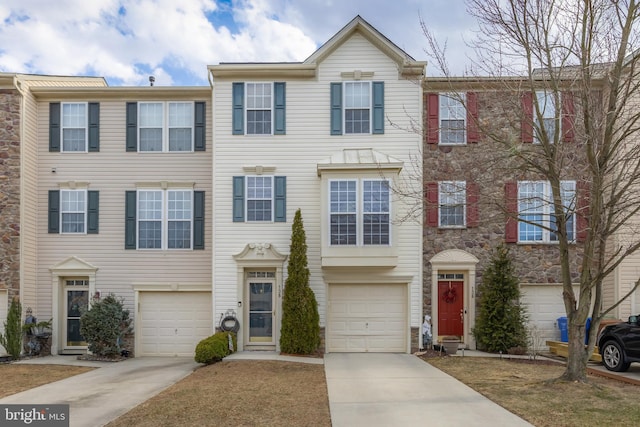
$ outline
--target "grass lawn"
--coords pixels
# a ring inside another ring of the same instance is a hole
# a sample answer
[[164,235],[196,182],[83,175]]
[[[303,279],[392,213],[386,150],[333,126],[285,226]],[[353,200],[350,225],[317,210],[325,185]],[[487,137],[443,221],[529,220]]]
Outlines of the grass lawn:
[[564,366],[552,362],[544,363],[534,363],[494,358],[458,357],[426,358],[428,362],[461,381],[500,405],[538,427],[634,426],[638,427],[640,418],[640,406],[639,401],[640,387],[596,376],[589,376],[589,384],[552,382],[564,372]]
[[14,394],[52,382],[60,380],[92,370],[95,368],[74,366],[52,365],[41,365],[19,364],[11,363],[9,364],[0,364],[0,376],[1,380],[0,393],[0,398]]
[[109,424],[108,427],[151,426],[211,426],[215,425],[242,426],[331,426],[327,389],[323,365],[276,361],[234,360],[201,367],[192,374]]

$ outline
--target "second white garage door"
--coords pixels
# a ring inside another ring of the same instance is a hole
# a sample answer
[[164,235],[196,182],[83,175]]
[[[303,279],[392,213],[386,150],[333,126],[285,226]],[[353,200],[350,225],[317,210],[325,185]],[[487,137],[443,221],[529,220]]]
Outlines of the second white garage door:
[[[562,285],[548,284],[550,285],[525,285],[521,286],[522,298],[522,302],[526,309],[529,320],[529,327],[536,326],[536,332],[535,345],[536,349],[545,349],[547,340],[559,341],[561,337],[557,322],[557,318],[566,316],[562,293]],[[574,287],[574,291],[579,294],[577,287]]]
[[140,310],[136,320],[138,324],[136,346],[136,356],[194,356],[197,342],[213,334],[211,292],[139,292],[139,304]]
[[407,324],[407,285],[399,285],[335,284],[329,286],[329,297],[327,333],[327,352],[406,352]]

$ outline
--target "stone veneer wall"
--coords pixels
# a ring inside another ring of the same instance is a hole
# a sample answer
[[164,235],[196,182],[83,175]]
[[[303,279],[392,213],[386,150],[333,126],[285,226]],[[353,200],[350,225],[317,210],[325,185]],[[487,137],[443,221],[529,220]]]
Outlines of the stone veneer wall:
[[[441,146],[425,143],[423,152],[424,182],[455,180],[476,182],[479,186],[479,223],[477,227],[458,229],[443,229],[427,226],[425,217],[423,248],[423,308],[425,313],[432,315],[431,258],[443,250],[460,249],[472,254],[479,259],[476,269],[476,285],[482,285],[482,275],[493,249],[505,240],[505,230],[506,216],[503,209],[505,197],[505,183],[510,181],[531,180],[544,180],[544,177],[520,170],[505,155],[505,148],[485,136],[480,142],[459,146]],[[515,268],[521,283],[551,284],[561,283],[558,249],[555,244],[518,244],[512,243],[507,245],[514,260]],[[488,132],[501,135],[504,140],[520,142],[520,98],[516,93],[492,92],[478,92],[480,127]],[[586,160],[579,157],[582,153],[578,136],[580,132],[576,130],[576,142],[561,145],[570,149],[565,154],[567,170],[572,170],[576,181],[580,179],[580,172]],[[573,280],[578,281],[582,255],[581,244],[572,245],[571,273]],[[541,148],[536,144],[523,144],[527,150]],[[425,95],[424,109],[429,113]],[[476,294],[476,304],[481,290],[481,286]]]
[[19,297],[20,277],[20,142],[20,95],[18,91],[3,89],[0,93],[0,289],[8,289],[8,299],[10,303],[14,297]]

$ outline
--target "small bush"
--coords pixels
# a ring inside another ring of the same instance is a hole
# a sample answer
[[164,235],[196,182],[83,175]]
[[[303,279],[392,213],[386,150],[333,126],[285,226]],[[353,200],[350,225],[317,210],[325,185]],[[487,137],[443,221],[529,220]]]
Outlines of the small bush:
[[22,310],[21,305],[18,299],[14,298],[11,304],[8,312],[6,321],[4,323],[4,334],[0,334],[0,343],[6,350],[8,354],[12,356],[13,359],[19,359],[22,351],[22,340],[23,338],[21,322],[21,314]]
[[202,340],[197,344],[195,352],[195,361],[198,363],[210,364],[218,362],[228,355],[234,352],[229,347],[229,337],[230,335],[233,343],[233,349],[235,349],[237,345],[236,335],[231,332],[219,332],[211,336]]
[[80,321],[80,332],[83,337],[88,343],[88,349],[97,356],[110,357],[120,356],[122,349],[120,345],[123,340],[125,335],[131,332],[131,320],[129,317],[129,311],[124,309],[122,300],[113,295],[109,295],[103,299],[93,303],[89,309],[82,314]]

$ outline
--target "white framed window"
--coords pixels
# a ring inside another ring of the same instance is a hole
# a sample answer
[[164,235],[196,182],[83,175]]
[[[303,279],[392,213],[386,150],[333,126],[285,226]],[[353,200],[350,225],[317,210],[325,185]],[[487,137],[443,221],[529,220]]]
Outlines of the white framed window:
[[371,113],[372,95],[371,82],[367,81],[358,81],[354,82],[344,82],[344,124],[345,134],[367,134],[371,133]]
[[329,229],[331,245],[352,245],[356,246],[379,245],[390,245],[390,189],[388,180],[374,179],[344,179],[344,180],[329,180]]
[[148,189],[137,191],[137,209],[138,249],[192,249],[193,212],[193,191],[184,189],[172,189],[166,190]]
[[439,199],[439,210],[438,215],[440,227],[466,227],[466,202],[467,198],[466,191],[466,181],[444,181],[439,183],[438,193]]
[[71,190],[64,189],[60,191],[60,229],[62,234],[70,233],[82,234],[86,233],[87,205],[87,189]]
[[193,151],[194,125],[194,102],[140,102],[138,110],[138,120],[139,142],[138,151],[143,152],[188,152]]
[[273,87],[273,83],[246,83],[246,98],[245,102],[246,108],[246,134],[265,135],[272,134],[272,116],[273,100],[272,102]]
[[464,105],[466,93],[443,93],[439,95],[439,122],[440,144],[447,145],[460,145],[466,143],[467,112]]
[[87,152],[88,128],[88,122],[87,103],[62,103],[62,118],[61,122],[62,142],[62,152]]
[[[554,212],[551,185],[546,181],[524,181],[518,183],[518,216],[519,220],[518,227],[518,241],[523,242],[554,242],[558,240],[557,233],[553,230],[557,230],[556,219]],[[566,224],[568,240],[575,241],[575,230],[576,186],[575,181],[561,181],[561,198],[565,212],[570,212]]]
[[273,221],[273,176],[247,176],[245,181],[246,183],[246,217],[248,222]]
[[[535,91],[535,102],[537,103],[541,116],[542,124],[539,120],[534,110],[534,112],[536,127],[541,133],[544,128],[549,141],[553,143],[556,127],[556,105],[555,105],[553,92],[541,91]],[[534,142],[540,143],[540,136],[538,132],[534,132],[535,135]]]

